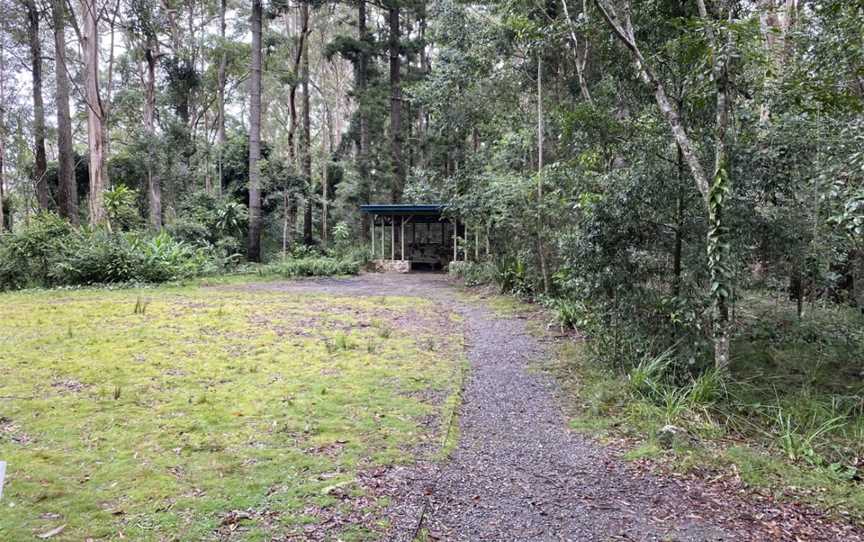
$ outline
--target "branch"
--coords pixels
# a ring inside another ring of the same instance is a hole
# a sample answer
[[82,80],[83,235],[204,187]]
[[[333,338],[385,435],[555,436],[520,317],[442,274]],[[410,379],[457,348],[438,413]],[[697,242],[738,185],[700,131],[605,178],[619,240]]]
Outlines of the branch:
[[629,15],[625,13],[624,26],[620,23],[613,7],[604,0],[593,0],[607,22],[619,39],[631,53],[642,78],[646,84],[652,88],[658,107],[683,153],[698,189],[707,205],[708,201],[710,183],[690,138],[682,123],[679,112],[669,99],[664,87],[651,65],[647,62],[636,44],[635,37]]

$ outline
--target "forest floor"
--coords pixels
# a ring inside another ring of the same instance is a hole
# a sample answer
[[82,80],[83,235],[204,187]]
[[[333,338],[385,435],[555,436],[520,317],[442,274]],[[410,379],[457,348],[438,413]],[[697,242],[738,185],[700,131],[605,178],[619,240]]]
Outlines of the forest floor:
[[626,452],[568,428],[570,398],[548,369],[559,345],[531,316],[499,309],[505,303],[460,291],[445,276],[421,274],[227,284],[210,287],[7,294],[0,303],[0,458],[10,464],[0,509],[1,540],[294,540],[482,541],[605,540],[864,540],[864,528],[831,519],[805,505],[756,494],[725,476],[676,474],[622,458]]

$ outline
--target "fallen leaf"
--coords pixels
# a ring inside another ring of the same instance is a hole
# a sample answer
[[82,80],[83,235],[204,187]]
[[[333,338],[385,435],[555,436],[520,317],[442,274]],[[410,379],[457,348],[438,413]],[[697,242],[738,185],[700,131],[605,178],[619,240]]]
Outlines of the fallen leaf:
[[65,528],[67,524],[64,524],[51,530],[41,534],[37,535],[37,538],[42,539],[48,539],[61,533]]

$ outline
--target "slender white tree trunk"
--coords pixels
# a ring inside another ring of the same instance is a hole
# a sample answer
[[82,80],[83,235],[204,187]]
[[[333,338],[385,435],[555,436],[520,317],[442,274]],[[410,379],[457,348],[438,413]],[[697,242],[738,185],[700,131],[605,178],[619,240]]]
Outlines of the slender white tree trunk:
[[81,0],[81,15],[83,20],[82,45],[84,65],[84,87],[87,110],[89,157],[89,215],[90,224],[96,226],[106,224],[107,217],[104,202],[104,193],[107,182],[105,171],[105,155],[104,151],[105,137],[105,114],[100,94],[99,83],[99,35],[98,31],[99,9],[96,0]]

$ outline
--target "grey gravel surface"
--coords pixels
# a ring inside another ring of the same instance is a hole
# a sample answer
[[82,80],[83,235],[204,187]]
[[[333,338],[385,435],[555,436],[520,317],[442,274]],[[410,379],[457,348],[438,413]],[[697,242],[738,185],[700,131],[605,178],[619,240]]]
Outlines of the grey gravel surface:
[[[443,462],[421,461],[409,467],[400,467],[373,474],[363,484],[371,490],[391,497],[393,505],[386,511],[391,528],[382,539],[408,542],[414,540],[478,541],[546,541],[669,540],[692,541],[762,540],[861,540],[861,530],[853,526],[839,527],[810,510],[788,510],[774,501],[753,502],[737,493],[728,495],[695,481],[647,474],[618,459],[612,451],[567,427],[554,379],[535,367],[546,355],[542,344],[526,330],[525,320],[499,316],[481,304],[463,300],[443,275],[367,275],[356,278],[267,283],[243,287],[292,292],[317,292],[344,295],[404,295],[432,298],[465,316],[470,367],[458,418],[459,441],[450,458]],[[797,534],[776,525],[793,516],[807,525],[807,534]]]

